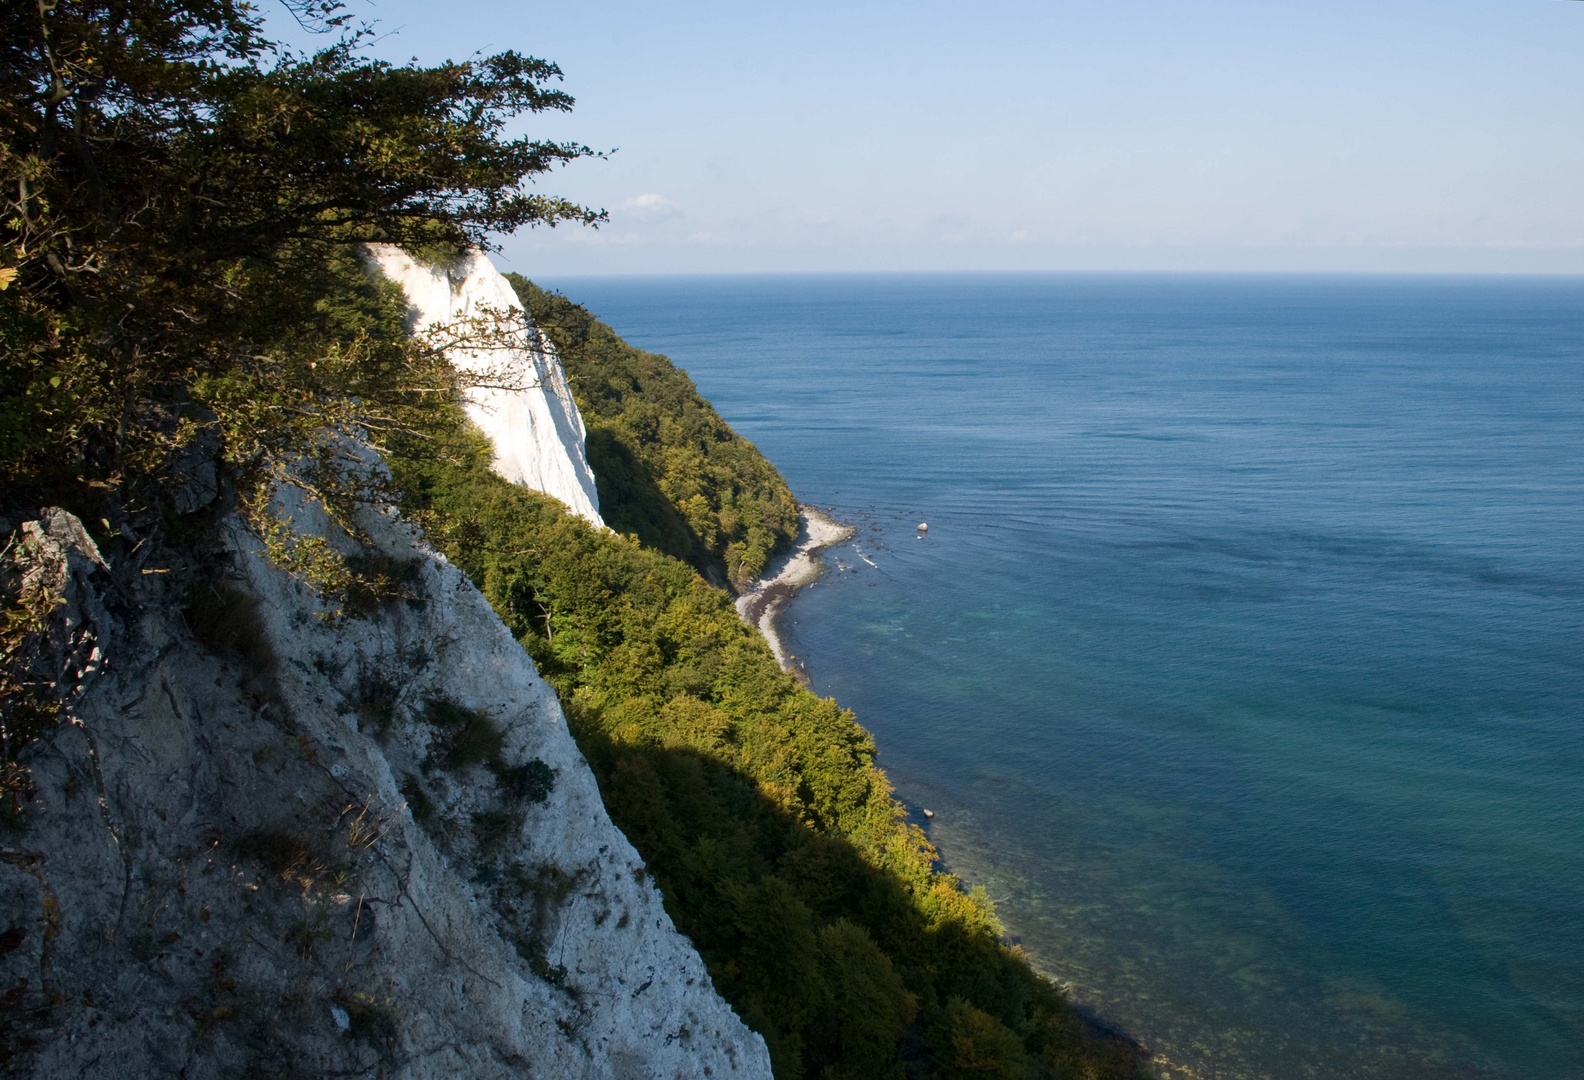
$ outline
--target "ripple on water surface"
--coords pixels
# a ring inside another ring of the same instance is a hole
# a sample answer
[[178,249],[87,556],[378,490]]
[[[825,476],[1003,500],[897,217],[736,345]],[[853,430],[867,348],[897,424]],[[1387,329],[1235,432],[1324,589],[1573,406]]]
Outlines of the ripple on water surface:
[[792,604],[788,630],[818,689],[852,707],[875,734],[900,798],[938,811],[929,828],[951,866],[990,888],[1012,933],[1085,1004],[1144,1039],[1186,1077],[1533,1078],[1584,1075],[1584,524],[1584,284],[1576,280],[1020,277],[587,280],[559,284],[636,344],[673,356],[735,427],[766,451],[800,495],[859,526],[834,572]]

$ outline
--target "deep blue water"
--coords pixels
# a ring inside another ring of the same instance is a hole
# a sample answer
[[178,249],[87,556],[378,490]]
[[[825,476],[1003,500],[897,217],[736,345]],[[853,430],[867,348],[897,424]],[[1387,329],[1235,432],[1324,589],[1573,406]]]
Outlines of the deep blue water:
[[731,423],[775,461],[800,497],[862,527],[857,541],[829,556],[835,571],[793,603],[787,630],[817,690],[850,706],[874,733],[900,799],[937,811],[929,830],[949,867],[992,890],[1009,930],[1074,996],[1160,1052],[1169,1077],[1584,1077],[1584,280],[1313,277],[850,276],[551,281],[638,345],[672,356]]

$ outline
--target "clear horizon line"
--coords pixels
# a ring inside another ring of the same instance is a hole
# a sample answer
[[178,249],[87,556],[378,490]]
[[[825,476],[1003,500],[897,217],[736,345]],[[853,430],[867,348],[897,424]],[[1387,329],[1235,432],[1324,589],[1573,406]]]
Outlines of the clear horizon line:
[[794,277],[836,276],[845,277],[1043,276],[1076,276],[1233,277],[1340,278],[1505,278],[1584,279],[1584,270],[1461,270],[1264,269],[1106,268],[1085,269],[973,268],[969,269],[782,269],[556,272],[539,275],[544,278],[579,279],[653,278]]

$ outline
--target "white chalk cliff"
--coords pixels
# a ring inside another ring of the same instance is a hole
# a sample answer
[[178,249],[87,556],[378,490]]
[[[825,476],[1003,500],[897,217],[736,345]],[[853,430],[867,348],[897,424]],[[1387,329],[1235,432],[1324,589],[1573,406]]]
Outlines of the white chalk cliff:
[[[299,534],[323,537],[349,557],[376,557],[401,570],[406,598],[338,618],[306,585],[270,564],[259,541],[234,515],[221,518],[217,543],[194,560],[156,543],[137,543],[112,566],[73,515],[55,508],[22,525],[0,557],[0,599],[33,603],[59,596],[29,670],[56,691],[63,715],[18,757],[28,772],[23,823],[0,823],[0,1072],[16,1077],[151,1080],[156,1077],[339,1076],[419,1080],[537,1078],[565,1080],[771,1080],[767,1047],[718,994],[693,944],[677,931],[638,853],[611,821],[554,692],[475,586],[390,508],[363,507],[356,541],[294,487],[277,490],[278,510]],[[602,526],[580,417],[550,343],[520,317],[504,357],[532,386],[472,391],[467,411],[495,444],[495,470]],[[384,247],[370,258],[408,294],[416,331],[484,313],[523,311],[509,285],[480,254],[446,274]],[[501,368],[502,352],[450,349],[448,358],[463,369]],[[191,500],[195,509],[218,499],[213,466]],[[380,468],[375,457],[346,441],[358,468]]]
[[412,329],[418,333],[483,321],[496,321],[506,341],[491,340],[486,348],[453,347],[446,350],[447,360],[464,372],[503,372],[525,388],[474,388],[467,391],[467,413],[495,446],[494,470],[505,479],[551,495],[594,524],[602,526],[595,480],[585,456],[585,427],[552,344],[530,321],[510,284],[483,253],[472,252],[448,267],[425,267],[394,245],[377,244],[367,246],[370,265],[401,286],[412,307]]
[[[58,687],[66,715],[21,756],[31,773],[25,829],[0,836],[0,1072],[13,1077],[151,1080],[156,1077],[337,1076],[419,1080],[771,1078],[767,1047],[716,993],[697,951],[674,927],[638,854],[609,818],[552,690],[474,586],[392,512],[367,511],[362,524],[380,555],[410,567],[414,595],[361,618],[330,620],[314,594],[262,558],[257,540],[232,519],[222,530],[230,553],[191,581],[199,591],[221,581],[222,617],[185,615],[181,570],[146,566],[147,546],[110,566],[72,515],[55,509],[24,525],[0,565],[7,594],[62,596],[34,670]],[[299,530],[351,542],[289,488],[281,504]]]

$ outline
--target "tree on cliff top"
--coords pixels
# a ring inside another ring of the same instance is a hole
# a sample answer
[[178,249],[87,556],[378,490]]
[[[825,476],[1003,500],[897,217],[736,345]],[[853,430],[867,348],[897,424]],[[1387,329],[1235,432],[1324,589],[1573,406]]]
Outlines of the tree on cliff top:
[[257,9],[239,0],[23,0],[0,6],[0,454],[0,502],[51,500],[115,519],[129,506],[158,500],[156,480],[195,438],[220,436],[222,456],[262,452],[269,438],[227,447],[223,403],[250,400],[249,425],[304,431],[332,420],[390,421],[415,403],[410,350],[402,341],[364,341],[322,300],[346,289],[346,250],[358,241],[386,241],[413,247],[487,245],[489,233],[538,224],[599,223],[604,213],[531,189],[535,176],[595,152],[576,143],[506,137],[513,116],[572,107],[555,64],[511,52],[429,67],[376,62],[361,51],[369,30],[351,26],[339,0],[283,0],[299,19],[329,33],[327,47],[306,56],[266,38]]

